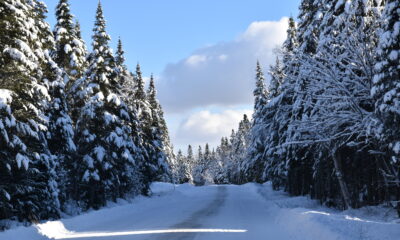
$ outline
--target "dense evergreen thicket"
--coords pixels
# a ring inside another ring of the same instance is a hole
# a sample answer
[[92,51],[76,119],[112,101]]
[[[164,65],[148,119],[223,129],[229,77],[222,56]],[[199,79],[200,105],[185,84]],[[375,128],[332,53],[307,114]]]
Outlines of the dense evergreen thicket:
[[274,189],[283,189],[292,195],[308,195],[326,205],[344,209],[384,203],[396,207],[400,213],[400,142],[399,137],[400,121],[400,2],[396,0],[379,1],[375,0],[302,0],[300,7],[300,12],[297,25],[290,17],[287,38],[282,47],[276,62],[269,70],[270,80],[267,88],[260,64],[257,65],[254,113],[250,124],[245,116],[237,132],[233,132],[231,139],[223,138],[215,154],[211,154],[213,161],[204,161],[206,153],[200,154],[194,162],[179,154],[178,161],[182,162],[178,180],[199,183],[198,171],[192,171],[192,175],[188,176],[187,172],[200,167],[203,178],[216,183],[242,183],[254,181],[259,182],[272,181]]
[[[139,65],[135,75],[129,72],[125,64],[125,59],[121,41],[115,54],[111,50],[102,8],[99,2],[93,32],[92,51],[88,52],[85,44],[81,37],[79,24],[71,13],[67,0],[60,0],[56,9],[57,22],[52,32],[45,20],[46,8],[39,0],[1,0],[0,6],[0,223],[4,220],[15,220],[25,222],[59,218],[61,212],[74,213],[92,208],[97,209],[105,205],[108,201],[148,192],[149,184],[156,180],[167,180],[171,178],[170,164],[174,158],[162,109],[157,99],[153,78],[146,94]],[[4,228],[7,224],[0,224]]]

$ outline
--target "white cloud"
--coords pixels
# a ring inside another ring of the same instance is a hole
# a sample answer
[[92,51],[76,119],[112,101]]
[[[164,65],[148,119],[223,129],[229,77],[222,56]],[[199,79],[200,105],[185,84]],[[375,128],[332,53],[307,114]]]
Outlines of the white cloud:
[[[167,112],[181,112],[192,109],[196,107],[206,107],[211,105],[226,106],[231,106],[241,104],[251,104],[253,100],[252,92],[254,87],[255,64],[258,59],[263,66],[267,67],[274,62],[275,57],[273,53],[274,48],[282,44],[286,37],[286,33],[288,18],[283,18],[279,21],[263,21],[251,23],[246,31],[233,41],[220,43],[202,48],[195,51],[191,56],[176,63],[167,65],[164,71],[158,80],[159,97],[163,105]],[[269,69],[264,69],[265,73]]]
[[192,66],[196,66],[201,63],[206,61],[207,59],[207,57],[203,55],[194,55],[190,56],[190,57],[186,59],[186,63],[189,67]]
[[182,120],[178,127],[177,132],[175,138],[178,145],[182,145],[191,144],[196,145],[208,143],[214,147],[218,144],[221,137],[230,135],[232,129],[237,129],[239,123],[243,118],[243,114],[247,114],[250,118],[253,111],[245,109],[235,110],[230,109],[217,113],[212,112],[209,110],[203,110],[192,114],[186,118]]

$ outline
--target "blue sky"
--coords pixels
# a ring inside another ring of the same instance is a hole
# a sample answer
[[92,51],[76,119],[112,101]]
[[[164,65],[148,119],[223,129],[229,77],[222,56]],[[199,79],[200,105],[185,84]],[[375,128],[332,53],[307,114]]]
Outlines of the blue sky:
[[[183,148],[187,144],[203,144],[210,141],[213,146],[222,135],[230,132],[230,128],[235,127],[239,117],[243,113],[251,114],[252,102],[251,89],[253,85],[255,60],[259,59],[266,69],[273,61],[272,50],[283,41],[287,20],[282,18],[286,16],[297,16],[300,0],[285,0],[281,1],[269,0],[149,0],[145,1],[133,0],[102,0],[105,17],[107,21],[107,29],[112,38],[112,47],[115,48],[117,38],[122,37],[129,69],[133,69],[137,62],[140,62],[145,76],[154,73],[157,77],[161,103],[164,107],[172,139],[177,148]],[[70,0],[71,11],[81,23],[83,36],[90,49],[92,31],[96,7],[98,0]],[[58,0],[44,0],[49,9],[48,20],[53,27],[55,21],[54,12]],[[212,134],[202,133],[211,129]],[[214,119],[211,123],[205,119]],[[201,133],[195,132],[200,129]]]

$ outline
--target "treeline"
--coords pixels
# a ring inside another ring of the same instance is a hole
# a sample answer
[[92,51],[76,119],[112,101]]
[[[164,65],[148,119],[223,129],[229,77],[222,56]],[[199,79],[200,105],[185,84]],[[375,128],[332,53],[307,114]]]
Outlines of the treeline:
[[55,219],[60,217],[61,212],[76,213],[92,208],[97,209],[105,205],[109,201],[139,194],[148,194],[150,181],[169,181],[171,177],[170,165],[173,160],[173,154],[162,109],[157,99],[153,77],[151,79],[147,92],[139,64],[134,74],[130,72],[125,63],[124,53],[121,40],[118,44],[117,50],[114,54],[109,45],[110,37],[106,31],[106,25],[101,4],[98,5],[93,32],[92,51],[88,52],[85,43],[82,39],[79,24],[71,13],[67,0],[60,0],[56,9],[57,22],[52,32],[45,18],[47,11],[46,6],[38,0],[1,0],[0,5],[0,214],[1,228],[8,224],[4,220],[15,220],[25,222],[33,222],[45,219]]
[[243,119],[239,124],[239,127],[237,131],[232,130],[231,136],[221,138],[221,144],[214,149],[211,149],[207,143],[204,148],[198,145],[198,149],[195,154],[191,145],[188,146],[187,154],[184,154],[180,149],[176,156],[176,164],[173,165],[173,174],[175,182],[180,183],[184,183],[188,182],[196,185],[213,184],[230,184],[228,183],[239,184],[244,183],[244,180],[240,170],[245,159],[249,142],[249,132],[251,128],[251,123],[246,114]]
[[[282,47],[275,64],[269,70],[270,80],[267,88],[261,66],[257,65],[254,113],[250,129],[240,145],[245,147],[238,150],[233,136],[230,141],[224,138],[217,150],[230,149],[228,154],[217,154],[216,163],[229,172],[227,182],[236,183],[272,181],[274,189],[283,189],[292,195],[308,195],[326,205],[341,208],[353,208],[384,203],[397,207],[400,216],[400,4],[398,0],[375,1],[355,0],[350,1],[334,0],[302,0],[297,24],[290,17],[287,38]],[[227,165],[225,160],[227,155],[232,156]],[[217,175],[213,175],[213,179],[218,179]]]

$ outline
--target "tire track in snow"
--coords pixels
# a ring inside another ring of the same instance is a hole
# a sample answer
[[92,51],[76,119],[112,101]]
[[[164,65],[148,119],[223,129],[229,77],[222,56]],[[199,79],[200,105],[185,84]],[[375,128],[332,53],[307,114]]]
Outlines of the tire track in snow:
[[[219,210],[224,203],[226,199],[227,195],[227,188],[224,186],[217,186],[217,192],[215,197],[212,202],[207,205],[203,208],[193,213],[188,218],[181,222],[170,227],[169,229],[194,229],[203,227],[202,221],[206,218],[217,214]],[[178,233],[172,238],[175,240],[193,240],[198,233]],[[162,235],[155,239],[157,240],[173,239],[169,237]]]

